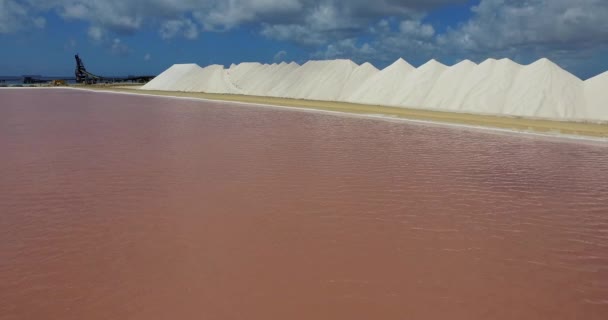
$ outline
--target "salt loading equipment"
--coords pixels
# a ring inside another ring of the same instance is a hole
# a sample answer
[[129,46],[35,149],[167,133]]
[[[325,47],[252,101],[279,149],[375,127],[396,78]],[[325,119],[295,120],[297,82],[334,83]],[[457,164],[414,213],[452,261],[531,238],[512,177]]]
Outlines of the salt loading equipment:
[[80,83],[89,84],[95,84],[99,82],[109,83],[122,82],[134,82],[143,83],[151,80],[156,76],[138,76],[116,77],[104,77],[93,74],[87,71],[81,58],[80,58],[78,54],[75,55],[76,65],[75,72],[76,82]]

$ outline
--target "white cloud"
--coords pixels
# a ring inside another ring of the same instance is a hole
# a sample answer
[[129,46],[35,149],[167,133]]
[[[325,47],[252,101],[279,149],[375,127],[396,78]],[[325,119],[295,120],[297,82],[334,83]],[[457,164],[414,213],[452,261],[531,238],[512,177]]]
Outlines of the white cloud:
[[88,28],[87,34],[89,37],[91,39],[95,41],[100,41],[104,38],[105,34],[104,30],[101,28],[97,26],[92,26]]
[[267,23],[262,26],[261,34],[272,39],[295,42],[301,44],[314,46],[324,44],[331,40],[347,38],[361,31],[367,27],[367,23],[358,22],[356,18],[339,11],[339,9],[329,3],[327,3],[316,7],[311,8],[303,14],[302,20],[298,23],[278,24],[271,24]]
[[479,5],[473,8],[474,16],[464,24],[439,37],[440,43],[444,45],[454,44],[467,50],[476,51],[489,51],[502,50],[517,47],[544,47],[554,49],[576,49],[589,45],[608,42],[608,1],[592,0],[532,0],[524,1],[482,0]]
[[[222,31],[246,24],[250,24],[267,36],[278,40],[287,39],[303,44],[316,44],[325,43],[329,40],[343,39],[369,27],[370,23],[387,15],[402,17],[420,14],[430,8],[449,3],[466,3],[468,0],[378,0],[372,3],[367,0],[338,1],[334,0],[128,0],[22,0],[27,6],[18,6],[25,13],[55,11],[66,20],[82,20],[107,32],[119,34],[128,34],[133,33],[150,24],[160,25],[162,30],[161,35],[170,36],[177,20],[184,23],[181,34],[187,38],[196,38],[199,31],[193,24],[197,22],[207,31]],[[13,0],[0,0],[0,3],[18,3]]]
[[[434,58],[450,63],[466,58],[481,61],[491,57],[499,58],[508,57],[523,63],[529,63],[541,57],[547,57],[583,77],[595,74],[592,70],[605,70],[608,66],[605,56],[608,50],[608,1],[592,0],[520,0],[515,1],[499,0],[481,0],[479,4],[472,8],[472,17],[461,25],[449,28],[447,32],[438,34],[432,25],[423,23],[423,16],[403,19],[394,30],[389,20],[383,19],[369,27],[370,47],[375,49],[373,60],[388,63],[402,57],[415,64]],[[331,57],[361,57],[361,47],[338,42],[331,42],[313,56]]]
[[376,61],[389,61],[401,55],[411,61],[445,57],[481,59],[491,56],[506,56],[523,60],[538,56],[544,56],[563,61],[574,68],[593,61],[608,64],[599,54],[608,51],[608,0],[479,0],[469,19],[445,31],[424,21],[424,16],[434,8],[447,4],[467,5],[469,0],[269,0],[6,0],[0,0],[0,34],[13,33],[33,26],[44,28],[47,22],[42,16],[48,12],[55,12],[65,19],[88,22],[90,38],[111,46],[114,38],[123,38],[123,34],[131,34],[145,28],[158,30],[160,37],[167,39],[177,37],[196,39],[201,32],[222,31],[244,26],[267,38],[299,44],[314,56],[367,57]]
[[317,2],[315,1],[287,0],[234,0],[228,1],[219,0],[215,1],[199,1],[199,7],[194,10],[193,16],[199,20],[207,30],[226,30],[245,23],[267,21],[271,21],[276,19],[281,20],[281,16],[291,17],[295,17],[299,11],[303,9],[307,2]]
[[283,50],[281,50],[274,55],[273,60],[279,62],[284,60],[287,54],[287,52]]
[[337,58],[350,59],[360,63],[366,61],[375,60],[378,54],[377,50],[368,43],[364,43],[360,45],[357,44],[357,40],[353,37],[348,39],[344,39],[328,45],[324,49],[317,52],[313,55],[314,58],[325,59],[335,59]]
[[32,19],[32,22],[34,26],[40,29],[43,29],[46,25],[46,19],[43,17],[36,17]]
[[159,33],[163,39],[170,39],[179,36],[192,40],[197,38],[199,34],[198,27],[192,20],[188,19],[183,19],[179,20],[175,19],[176,20],[169,20],[162,23]]
[[62,7],[62,15],[64,18],[81,19],[86,19],[88,16],[88,7],[81,3],[75,3],[71,5],[66,5]]
[[7,34],[30,29],[31,25],[35,26],[37,28],[41,29],[45,27],[46,21],[43,17],[37,16],[35,13],[31,12],[31,8],[21,1],[7,0],[0,0],[0,34]]
[[125,44],[118,38],[114,38],[111,42],[110,47],[110,52],[115,55],[124,56],[128,55],[131,51],[129,47]]
[[435,35],[435,31],[432,25],[428,24],[424,24],[417,20],[406,20],[401,22],[400,26],[400,30],[402,34],[416,38],[428,39],[433,37]]

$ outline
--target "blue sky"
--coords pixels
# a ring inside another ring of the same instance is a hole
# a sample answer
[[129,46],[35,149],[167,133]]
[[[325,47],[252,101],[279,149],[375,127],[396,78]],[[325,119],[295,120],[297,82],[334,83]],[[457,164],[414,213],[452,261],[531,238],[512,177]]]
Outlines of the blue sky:
[[480,62],[488,58],[510,58],[525,65],[545,56],[584,80],[608,69],[608,0],[374,0],[129,0],[0,0],[0,75],[42,74],[47,75],[71,75],[74,68],[73,54],[79,53],[90,71],[105,75],[157,74],[174,63],[222,64],[227,65],[247,61],[270,62],[287,61],[303,62],[310,59],[347,58],[359,63],[369,61],[381,69],[400,57],[417,66],[433,58],[449,65],[465,59]]

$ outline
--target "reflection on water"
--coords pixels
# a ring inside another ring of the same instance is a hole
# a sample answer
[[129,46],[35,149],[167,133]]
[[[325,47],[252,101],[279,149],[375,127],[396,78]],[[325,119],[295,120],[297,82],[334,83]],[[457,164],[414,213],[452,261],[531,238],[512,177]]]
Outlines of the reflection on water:
[[0,100],[0,319],[608,319],[608,146],[464,130],[214,103],[62,90],[2,90]]

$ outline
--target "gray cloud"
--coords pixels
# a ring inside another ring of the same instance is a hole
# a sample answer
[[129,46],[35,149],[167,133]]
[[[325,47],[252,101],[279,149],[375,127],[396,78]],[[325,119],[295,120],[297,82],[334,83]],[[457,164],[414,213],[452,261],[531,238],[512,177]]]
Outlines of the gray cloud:
[[483,0],[478,6],[473,7],[474,17],[463,25],[438,38],[440,43],[459,47],[469,51],[483,51],[502,50],[518,47],[538,46],[569,50],[578,47],[594,46],[599,42],[608,42],[608,1],[594,0],[533,0],[523,1]]
[[[270,38],[282,40],[288,38],[300,44],[310,45],[351,36],[362,30],[366,29],[371,22],[387,15],[400,17],[420,15],[426,10],[441,5],[468,2],[466,0],[377,0],[372,4],[367,0],[338,1],[334,0],[129,0],[22,0],[18,6],[15,0],[0,0],[0,5],[10,3],[13,9],[0,12],[10,12],[18,21],[37,12],[52,10],[65,19],[86,21],[107,31],[118,34],[129,34],[137,31],[147,25],[161,25],[161,34],[167,34],[177,21],[201,25],[205,31],[223,31],[245,24],[252,24],[260,28],[263,34]],[[191,28],[181,28],[186,38],[192,38]],[[8,17],[0,18],[0,25],[7,25],[9,14],[4,14]],[[306,34],[310,34],[311,39],[307,39]]]
[[97,26],[90,26],[87,32],[88,37],[93,40],[97,42],[98,42],[104,39],[105,35],[105,31],[101,28]]
[[28,29],[32,25],[37,28],[41,29],[45,27],[46,21],[43,17],[37,16],[31,12],[29,7],[20,1],[8,0],[0,0],[0,34],[5,34],[12,33]]
[[[581,0],[577,1],[563,0],[482,0],[478,5],[472,8],[472,18],[461,25],[454,27],[442,34],[437,34],[431,25],[423,23],[421,18],[414,17],[398,22],[399,28],[390,28],[388,20],[382,20],[369,28],[374,39],[368,45],[376,51],[375,60],[385,64],[401,56],[415,63],[421,63],[431,58],[437,58],[452,64],[462,59],[483,60],[489,57],[508,57],[522,63],[529,63],[541,57],[548,57],[584,78],[594,75],[599,70],[607,70],[608,61],[605,57],[608,48],[608,1],[594,0]],[[334,57],[351,56],[356,58],[364,55],[361,46],[340,46],[329,44],[323,48],[322,54],[316,53],[316,56]]]
[[245,26],[270,39],[292,42],[301,46],[314,57],[340,57],[388,62],[402,56],[414,63],[434,58],[453,60],[464,58],[482,60],[488,57],[508,57],[525,62],[541,56],[546,56],[574,70],[582,70],[585,63],[608,67],[608,62],[599,55],[608,52],[608,0],[480,0],[478,5],[472,8],[472,17],[467,21],[440,34],[434,26],[424,22],[425,15],[434,8],[449,4],[467,4],[469,0],[343,0],[64,0],[0,0],[0,34],[16,32],[32,25],[43,28],[46,22],[40,15],[51,10],[66,19],[89,22],[88,36],[92,39],[112,44],[112,39],[144,29],[156,29],[162,39],[178,38],[195,39],[202,32],[220,32],[241,26]]
[[192,40],[197,38],[199,34],[198,27],[193,21],[187,18],[182,19],[168,20],[162,23],[159,33],[163,39],[168,39],[173,38],[179,35],[184,37],[184,38]]
[[287,52],[283,50],[281,50],[274,55],[273,60],[276,62],[284,61],[285,57],[287,56]]
[[122,42],[122,40],[118,38],[114,38],[109,44],[109,48],[110,52],[114,55],[122,56],[126,56],[130,54],[131,52],[131,48],[130,50],[129,46]]

